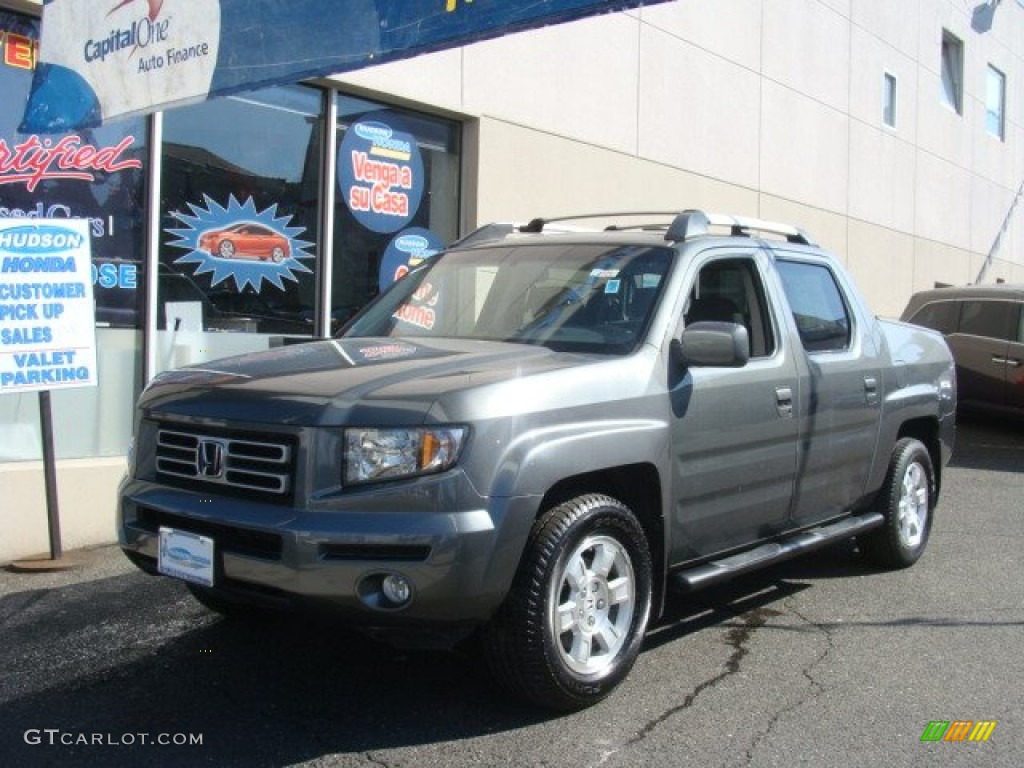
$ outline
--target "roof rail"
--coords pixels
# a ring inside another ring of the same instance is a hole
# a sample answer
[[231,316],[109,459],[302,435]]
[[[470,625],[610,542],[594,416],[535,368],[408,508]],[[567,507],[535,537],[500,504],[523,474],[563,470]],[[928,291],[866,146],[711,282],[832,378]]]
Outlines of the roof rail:
[[[618,211],[620,212],[596,213],[563,216],[548,218],[535,218],[520,227],[518,231],[526,233],[541,233],[546,225],[551,223],[575,220],[600,219],[605,219],[622,217],[649,216],[671,217],[676,215],[678,211]],[[606,230],[626,229],[638,227],[619,227],[615,225],[607,226]],[[652,225],[644,225],[640,228],[648,228]]]
[[531,234],[543,233],[546,226],[552,223],[579,220],[650,216],[667,219],[671,222],[623,224],[612,224],[605,227],[605,231],[648,230],[665,230],[665,239],[672,242],[685,241],[699,236],[712,234],[711,228],[728,229],[732,236],[751,237],[753,232],[768,233],[785,237],[788,242],[809,245],[816,244],[804,230],[788,225],[747,217],[709,213],[699,210],[679,211],[636,211],[595,213],[545,218],[535,218],[524,224],[498,223],[486,225],[462,238],[452,245],[462,245],[487,240],[501,239],[516,232]]
[[698,210],[687,210],[677,215],[666,232],[665,239],[671,241],[683,241],[690,238],[710,234],[711,227],[728,228],[733,236],[751,236],[751,231],[769,233],[784,236],[788,242],[809,245],[816,245],[805,231],[789,225],[766,221],[754,218],[717,214],[711,214]]

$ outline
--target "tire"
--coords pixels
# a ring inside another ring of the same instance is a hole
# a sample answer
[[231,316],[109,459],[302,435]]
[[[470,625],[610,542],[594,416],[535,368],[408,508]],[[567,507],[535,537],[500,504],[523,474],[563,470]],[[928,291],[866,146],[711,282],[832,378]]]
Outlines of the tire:
[[284,261],[284,250],[280,247],[275,247],[272,251],[271,258],[274,263],[278,264]]
[[914,564],[924,552],[931,530],[936,491],[934,469],[927,448],[915,438],[903,438],[894,447],[886,480],[879,494],[875,508],[882,513],[885,519],[884,525],[859,539],[864,555],[877,564],[887,568],[904,568]]
[[639,654],[650,614],[652,589],[652,565],[646,538],[634,515],[622,503],[603,495],[584,495],[546,511],[535,523],[510,592],[495,617],[484,628],[482,635],[484,656],[497,682],[514,695],[553,710],[568,711],[583,709],[607,697],[627,675]]
[[217,255],[222,258],[227,259],[233,258],[236,250],[234,244],[229,240],[223,240],[218,244]]

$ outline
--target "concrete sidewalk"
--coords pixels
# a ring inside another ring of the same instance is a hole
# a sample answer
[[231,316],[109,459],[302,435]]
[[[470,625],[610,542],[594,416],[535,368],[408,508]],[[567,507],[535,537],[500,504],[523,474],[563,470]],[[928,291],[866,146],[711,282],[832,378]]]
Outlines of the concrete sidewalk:
[[123,554],[116,543],[99,547],[75,550],[64,553],[64,558],[72,564],[67,570],[49,571],[23,572],[15,571],[11,565],[0,566],[0,596],[41,589],[59,589],[67,586],[96,580],[131,572],[136,570]]

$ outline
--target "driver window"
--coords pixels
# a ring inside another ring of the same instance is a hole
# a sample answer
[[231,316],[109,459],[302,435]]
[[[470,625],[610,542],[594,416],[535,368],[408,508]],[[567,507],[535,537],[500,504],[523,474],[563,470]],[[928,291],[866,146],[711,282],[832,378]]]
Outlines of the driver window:
[[749,334],[751,358],[766,357],[774,353],[775,343],[763,285],[752,258],[729,258],[712,261],[701,269],[688,299],[684,313],[685,325],[700,322],[725,322],[743,325]]

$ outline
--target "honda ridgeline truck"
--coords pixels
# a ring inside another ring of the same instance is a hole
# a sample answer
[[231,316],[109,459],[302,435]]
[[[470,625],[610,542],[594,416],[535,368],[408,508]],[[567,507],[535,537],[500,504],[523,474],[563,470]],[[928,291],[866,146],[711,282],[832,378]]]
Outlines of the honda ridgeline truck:
[[182,579],[202,604],[229,616],[269,608],[325,610],[395,644],[451,644],[475,634],[497,680],[513,693],[553,709],[576,710],[606,697],[627,675],[671,588],[687,592],[852,536],[874,562],[897,568],[912,565],[925,550],[953,437],[956,395],[953,361],[939,333],[874,317],[840,264],[795,227],[687,210],[658,223],[576,232],[547,221],[486,227],[414,269],[357,316],[340,336],[161,373],[138,401],[132,460],[119,492],[119,545],[141,569]]

